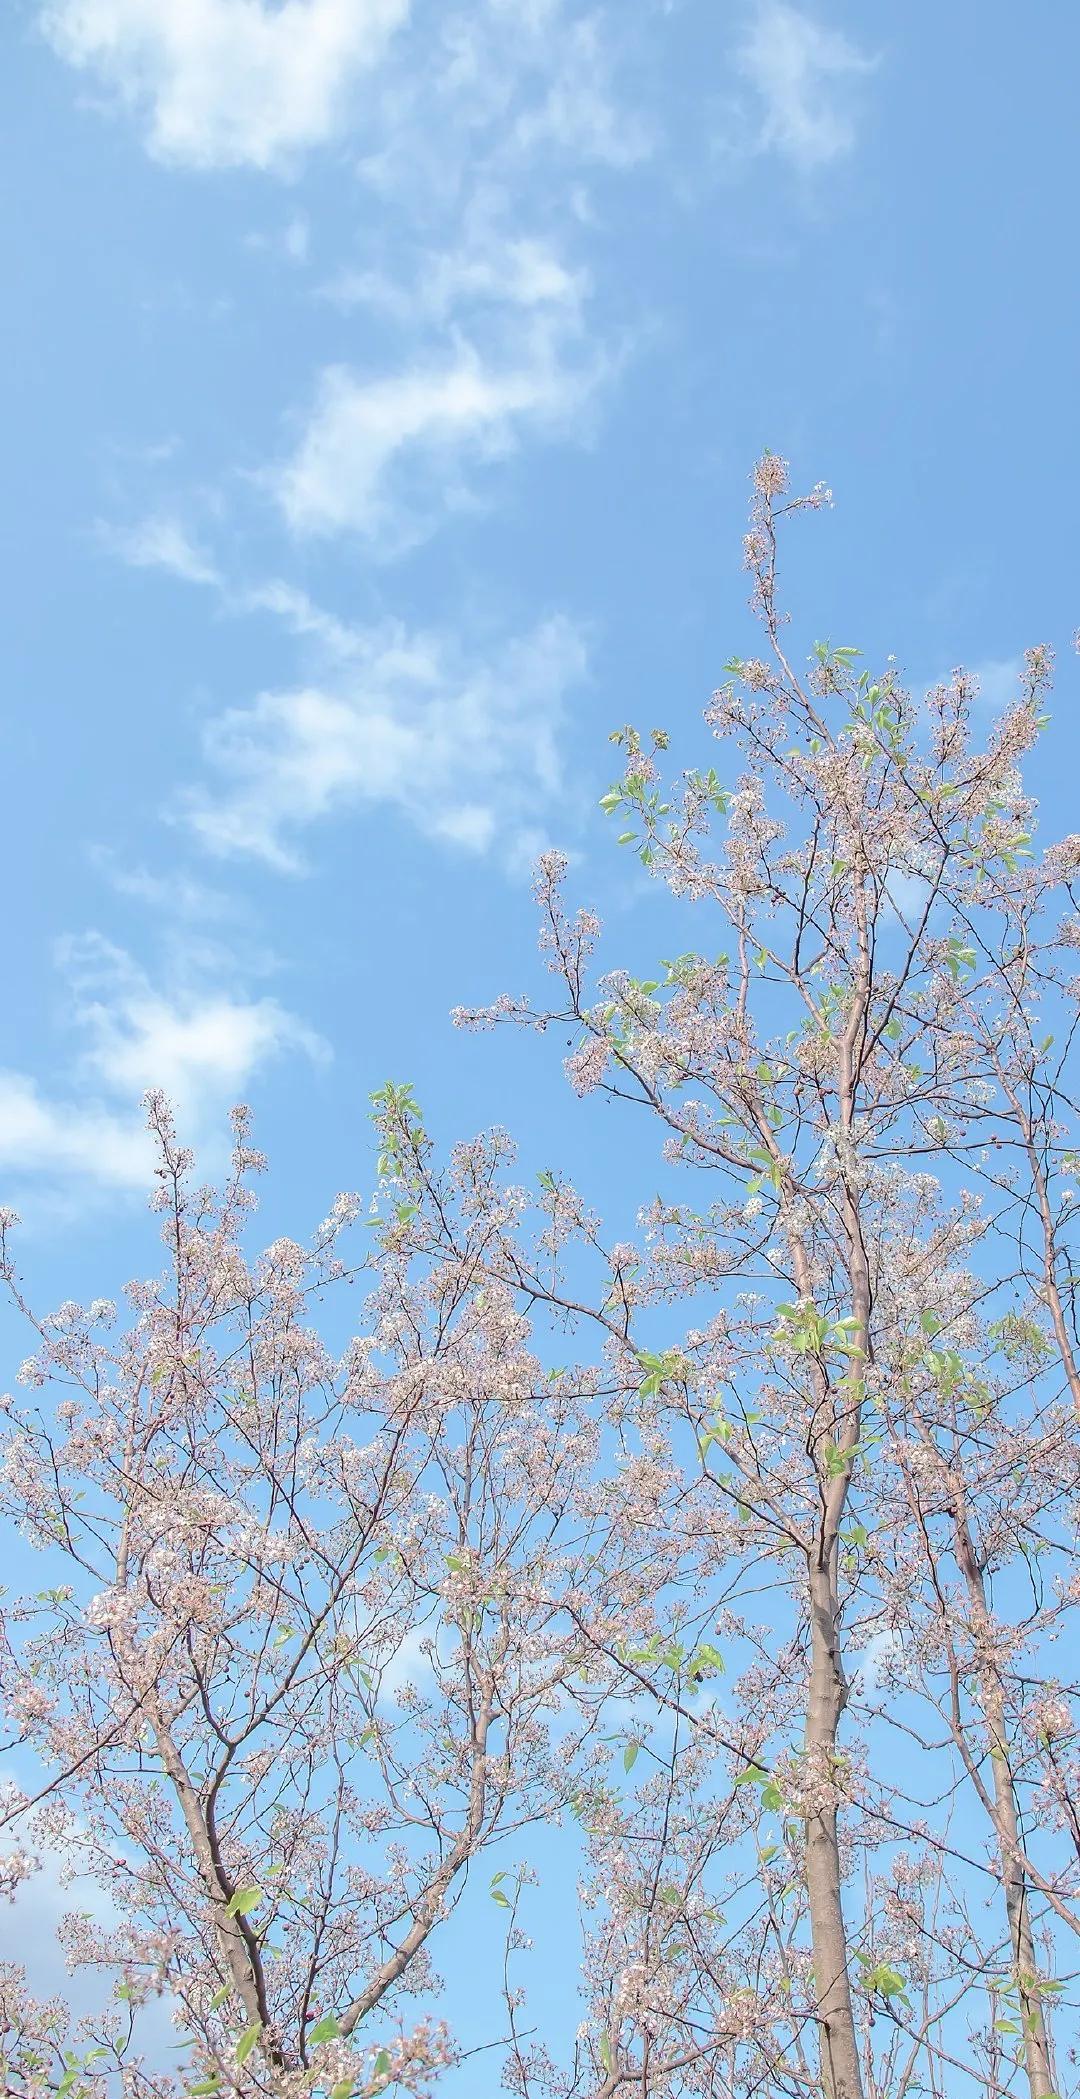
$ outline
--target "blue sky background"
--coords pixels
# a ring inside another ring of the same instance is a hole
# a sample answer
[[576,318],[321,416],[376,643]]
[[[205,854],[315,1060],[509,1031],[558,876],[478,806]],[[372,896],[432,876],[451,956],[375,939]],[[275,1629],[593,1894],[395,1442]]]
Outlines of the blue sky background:
[[1050,784],[1068,823],[1076,479],[1073,93],[1080,29],[1060,6],[909,8],[650,4],[593,10],[566,0],[474,0],[462,10],[403,0],[306,0],[275,11],[245,0],[59,0],[6,11],[7,446],[4,482],[6,982],[0,1049],[0,1177],[27,1219],[27,1259],[43,1293],[104,1287],[145,1253],[136,1099],[145,1083],[170,1087],[192,1135],[210,1145],[229,1099],[250,1095],[274,1163],[273,1223],[323,1215],[328,1188],[364,1180],[366,1093],[388,1073],[411,1076],[445,1138],[496,1115],[606,1189],[603,1116],[568,1100],[553,1056],[455,1036],[447,1008],[533,977],[528,861],[542,839],[581,854],[578,884],[616,920],[621,958],[651,962],[661,903],[631,877],[594,808],[612,767],[606,732],[624,719],[661,720],[700,756],[699,709],[747,627],[739,552],[749,463],[766,443],[836,489],[836,510],[801,530],[788,567],[801,644],[822,633],[898,654],[916,681],[961,661],[986,666],[990,699],[1024,644],[1050,638],[1063,657]]
[[[529,1163],[565,1166],[617,1218],[650,1189],[618,1156],[602,1106],[572,1101],[550,1046],[455,1034],[448,1009],[536,983],[529,860],[549,840],[578,856],[573,882],[611,921],[613,956],[644,973],[663,946],[664,904],[619,854],[594,805],[614,770],[607,732],[626,720],[667,725],[689,764],[704,752],[699,710],[749,628],[739,550],[751,460],[767,444],[836,490],[835,510],[802,526],[788,559],[799,649],[819,635],[899,657],[916,683],[963,661],[982,670],[988,709],[1003,697],[1023,646],[1049,639],[1061,660],[1055,726],[1039,765],[1049,827],[1075,828],[1077,357],[1075,92],[1080,20],[1057,0],[797,6],[721,0],[438,0],[15,0],[2,17],[6,442],[3,479],[5,984],[0,1023],[0,1193],[25,1215],[24,1260],[37,1299],[105,1294],[154,1263],[137,1100],[162,1083],[213,1165],[233,1098],[250,1098],[271,1164],[265,1231],[304,1233],[338,1187],[368,1184],[367,1094],[388,1075],[411,1078],[443,1141],[496,1119],[518,1130]],[[8,1379],[23,1348],[4,1326]]]

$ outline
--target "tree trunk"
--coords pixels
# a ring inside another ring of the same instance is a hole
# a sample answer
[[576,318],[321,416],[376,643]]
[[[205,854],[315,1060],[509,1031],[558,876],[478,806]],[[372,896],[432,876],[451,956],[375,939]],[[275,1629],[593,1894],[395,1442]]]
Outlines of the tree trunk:
[[[1050,2040],[1040,1994],[1026,1878],[1020,1855],[1021,1847],[1016,1795],[1010,1761],[1004,1698],[999,1677],[991,1660],[985,1659],[982,1671],[984,1705],[993,1775],[996,1831],[1018,1998],[1030,2099],[1052,2099],[1056,2089],[1051,2063]],[[967,1584],[977,1638],[987,1657],[994,1635],[987,1608],[983,1574],[963,1508],[956,1509],[957,1556]]]
[[1013,1960],[1015,1966],[1030,2099],[1051,2099],[1056,2087],[1051,2067],[1049,2039],[1038,1982],[1025,1875],[1016,1855],[1019,1837],[1014,1786],[1003,1737],[992,1713],[988,1715],[992,1745],[996,1809],[1001,1840],[1001,1862]]
[[810,1917],[820,2039],[820,2062],[823,2099],[862,2099],[863,2089],[848,1967],[847,1935],[843,1913],[837,1812],[834,1789],[837,1730],[847,1696],[840,1655],[834,1552],[825,1565],[813,1564],[810,1573],[811,1668],[808,1697],[806,1737],[808,1776],[812,1797],[806,1819],[806,1883]]

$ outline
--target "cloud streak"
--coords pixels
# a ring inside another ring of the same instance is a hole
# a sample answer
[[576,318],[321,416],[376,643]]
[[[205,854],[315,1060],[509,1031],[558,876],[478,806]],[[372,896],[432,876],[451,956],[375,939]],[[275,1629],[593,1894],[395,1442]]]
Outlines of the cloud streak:
[[586,404],[597,375],[596,365],[571,367],[560,361],[557,340],[547,328],[531,333],[522,358],[496,365],[462,340],[446,359],[421,362],[390,376],[367,380],[338,365],[322,371],[304,432],[293,456],[269,479],[289,527],[301,535],[322,535],[350,530],[395,550],[428,533],[440,511],[470,501],[470,473],[512,455],[527,427],[566,433]]
[[738,51],[739,70],[755,90],[761,110],[757,149],[776,153],[804,172],[819,168],[849,153],[856,142],[856,112],[853,102],[854,84],[877,64],[841,34],[783,0],[763,0]]

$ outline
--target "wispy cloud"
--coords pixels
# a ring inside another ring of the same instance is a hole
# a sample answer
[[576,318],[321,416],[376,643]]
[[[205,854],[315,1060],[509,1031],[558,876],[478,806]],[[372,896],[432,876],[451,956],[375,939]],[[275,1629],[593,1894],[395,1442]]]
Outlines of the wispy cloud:
[[923,677],[914,680],[914,688],[919,694],[949,683],[960,671],[973,695],[975,708],[999,714],[1020,697],[1023,688],[1025,668],[1023,655],[1017,654],[1002,658],[990,657],[938,669],[931,678]]
[[311,226],[307,215],[301,211],[293,211],[283,223],[274,227],[271,231],[252,232],[245,236],[245,244],[250,250],[284,257],[289,262],[298,266],[305,265],[309,258],[311,238]]
[[652,144],[646,125],[618,102],[612,80],[618,14],[573,0],[473,0],[458,8],[416,6],[414,0],[38,0],[43,31],[60,57],[91,76],[141,123],[149,152],[163,161],[194,167],[291,168],[302,154],[356,128],[362,169],[370,180],[399,189],[424,185],[435,170],[453,191],[471,150],[494,128],[500,163],[543,147],[578,160],[624,168],[645,155]]
[[442,511],[476,500],[475,472],[515,452],[525,429],[567,433],[584,414],[605,364],[597,357],[567,358],[564,331],[542,320],[524,332],[512,356],[496,359],[460,338],[447,355],[426,358],[390,375],[368,379],[340,365],[322,371],[304,432],[294,453],[268,480],[290,526],[299,533],[319,535],[350,530],[379,541],[384,552],[400,550],[428,532]]
[[[384,325],[379,367],[367,372],[341,364],[326,365],[316,376],[308,404],[292,414],[296,436],[290,452],[245,479],[267,494],[298,536],[362,535],[385,557],[401,553],[428,535],[448,510],[475,506],[486,495],[491,468],[536,435],[570,440],[590,435],[598,393],[629,351],[628,337],[606,345],[591,339],[586,312],[591,287],[587,270],[570,265],[552,242],[535,234],[508,234],[486,209],[469,213],[459,239],[444,249],[402,239],[391,269],[371,261],[363,268],[345,266],[320,287],[320,296],[346,310],[364,307]],[[209,520],[205,492],[186,503],[178,492],[132,524],[98,523],[100,543],[128,565],[165,572],[190,582],[224,587],[217,559],[182,513]],[[212,521],[220,527],[223,504]]]
[[[637,113],[622,108],[611,86],[609,26],[598,14],[589,14],[569,24],[551,20],[555,10],[549,6],[545,12],[552,32],[549,82],[536,103],[520,112],[511,137],[518,150],[532,151],[541,146],[575,159],[625,169],[648,157],[654,145],[650,128]],[[503,14],[512,14],[513,9],[504,5]]]
[[411,276],[403,278],[378,269],[344,269],[322,287],[322,296],[345,309],[363,305],[406,327],[432,321],[445,322],[455,317],[463,304],[506,306],[512,308],[558,308],[577,321],[589,283],[583,270],[570,270],[550,243],[535,236],[507,236],[481,221],[468,229],[466,238],[449,249],[424,249]]
[[761,0],[738,53],[739,69],[754,89],[760,105],[758,148],[778,153],[806,171],[838,159],[853,148],[857,134],[856,82],[875,67],[876,60],[856,47],[846,36],[783,0]]
[[[627,169],[651,150],[647,128],[615,83],[632,41],[619,13],[583,0],[480,0],[444,9],[422,0],[123,0],[44,0],[43,21],[58,51],[108,82],[146,118],[152,151],[188,165],[275,165],[342,128],[352,144],[352,173],[368,192],[353,255],[344,255],[321,289],[340,305],[365,304],[398,335],[361,365],[328,358],[316,367],[279,461],[250,476],[299,535],[358,532],[382,553],[399,553],[426,537],[442,517],[490,495],[492,466],[532,440],[588,435],[602,387],[620,370],[628,333],[609,312],[599,332],[588,273],[574,252],[590,214],[579,188],[588,169]],[[166,508],[116,547],[126,560],[208,582],[213,561]],[[307,258],[312,228],[299,210],[287,221],[284,249],[295,261]],[[281,250],[281,227],[251,234],[250,241]],[[362,106],[352,90],[367,70]]]
[[1024,665],[1022,657],[1018,655],[1003,659],[985,659],[971,666],[969,675],[977,684],[979,701],[989,709],[999,713],[1017,699],[1023,687]]
[[95,933],[62,944],[57,958],[69,996],[76,1041],[68,1074],[51,1087],[17,1070],[0,1071],[0,1168],[7,1182],[29,1175],[60,1183],[80,1178],[100,1189],[146,1188],[152,1162],[139,1104],[147,1088],[163,1088],[177,1107],[187,1136],[207,1135],[262,1067],[286,1051],[321,1059],[327,1052],[319,1037],[271,997],[248,998],[234,988],[197,976],[163,985],[152,981],[130,955]]
[[92,1100],[60,1099],[43,1094],[36,1081],[21,1072],[0,1070],[0,1167],[6,1175],[88,1176],[99,1185],[130,1188],[147,1187],[152,1164],[144,1130],[135,1116],[118,1114]]
[[584,0],[467,0],[467,4],[418,9],[412,36],[399,42],[387,72],[386,93],[358,165],[366,182],[385,196],[420,205],[425,215],[459,209],[483,185],[509,194],[519,190],[523,171],[542,160],[559,178],[574,170],[630,168],[651,154],[653,134],[624,85],[636,57],[637,34],[627,10]]
[[81,1060],[83,1069],[111,1094],[137,1099],[149,1086],[161,1086],[181,1109],[197,1117],[209,1099],[229,1099],[268,1058],[289,1047],[317,1056],[326,1053],[315,1034],[271,997],[248,999],[220,985],[178,983],[167,990],[156,987],[130,955],[94,933],[64,943],[59,956],[70,986],[78,1019],[87,1039]]
[[[476,854],[497,845],[513,860],[516,838],[557,804],[561,789],[560,733],[566,693],[586,675],[584,637],[566,618],[554,617],[482,659],[472,658],[447,635],[410,633],[395,623],[349,632],[347,648],[318,684],[260,695],[249,705],[228,710],[206,727],[204,752],[218,785],[188,792],[182,815],[207,849],[219,855],[249,855],[288,871],[302,866],[301,841],[305,829],[335,813],[386,804],[400,809],[422,833]],[[303,613],[289,594],[289,615]]]
[[408,15],[409,0],[239,0],[48,0],[41,15],[46,35],[63,59],[88,71],[142,118],[150,151],[161,160],[203,168],[236,166],[275,167],[334,136],[346,122],[357,80],[383,57],[391,40]]
[[[226,709],[204,723],[202,742],[211,782],[184,791],[168,812],[218,858],[249,857],[286,872],[303,868],[303,833],[334,814],[382,805],[397,808],[424,835],[474,854],[496,848],[505,868],[519,874],[550,841],[548,824],[564,802],[563,735],[567,695],[586,680],[586,636],[569,617],[553,613],[523,635],[471,645],[446,631],[412,631],[398,620],[357,627],[318,604],[305,590],[279,577],[234,587],[214,568],[178,567],[166,542],[159,565],[215,590],[224,609],[234,616],[268,615],[300,641],[310,674],[305,681]],[[113,885],[178,919],[220,918],[229,901],[185,876],[162,878],[111,870]],[[118,553],[141,564],[158,540],[138,526],[110,538]]]
[[215,585],[220,581],[216,564],[175,516],[154,513],[131,526],[121,527],[99,524],[98,531],[102,543],[128,565],[140,568],[157,569],[183,580],[200,584]]
[[506,231],[500,206],[484,195],[464,217],[456,239],[443,248],[402,239],[388,267],[345,268],[322,287],[323,295],[344,307],[366,306],[397,335],[400,351],[371,374],[336,364],[321,371],[293,453],[265,478],[289,524],[299,534],[361,533],[387,554],[400,551],[428,533],[447,510],[475,503],[484,489],[484,469],[514,453],[527,437],[570,438],[589,433],[598,390],[618,369],[625,348],[593,340],[586,311],[592,288],[587,270],[570,264],[556,242],[536,234]]

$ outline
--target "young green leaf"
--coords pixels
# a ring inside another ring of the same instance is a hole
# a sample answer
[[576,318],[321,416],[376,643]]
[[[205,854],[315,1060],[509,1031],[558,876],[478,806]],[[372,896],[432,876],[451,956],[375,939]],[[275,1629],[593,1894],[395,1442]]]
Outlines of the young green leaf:
[[241,2037],[236,2046],[235,2057],[237,2064],[241,2065],[250,2057],[260,2038],[262,2031],[261,2022],[256,2022],[247,2029]]
[[256,1886],[237,1889],[227,1904],[226,1915],[231,1917],[248,1915],[257,1907],[262,1898],[262,1889]]

